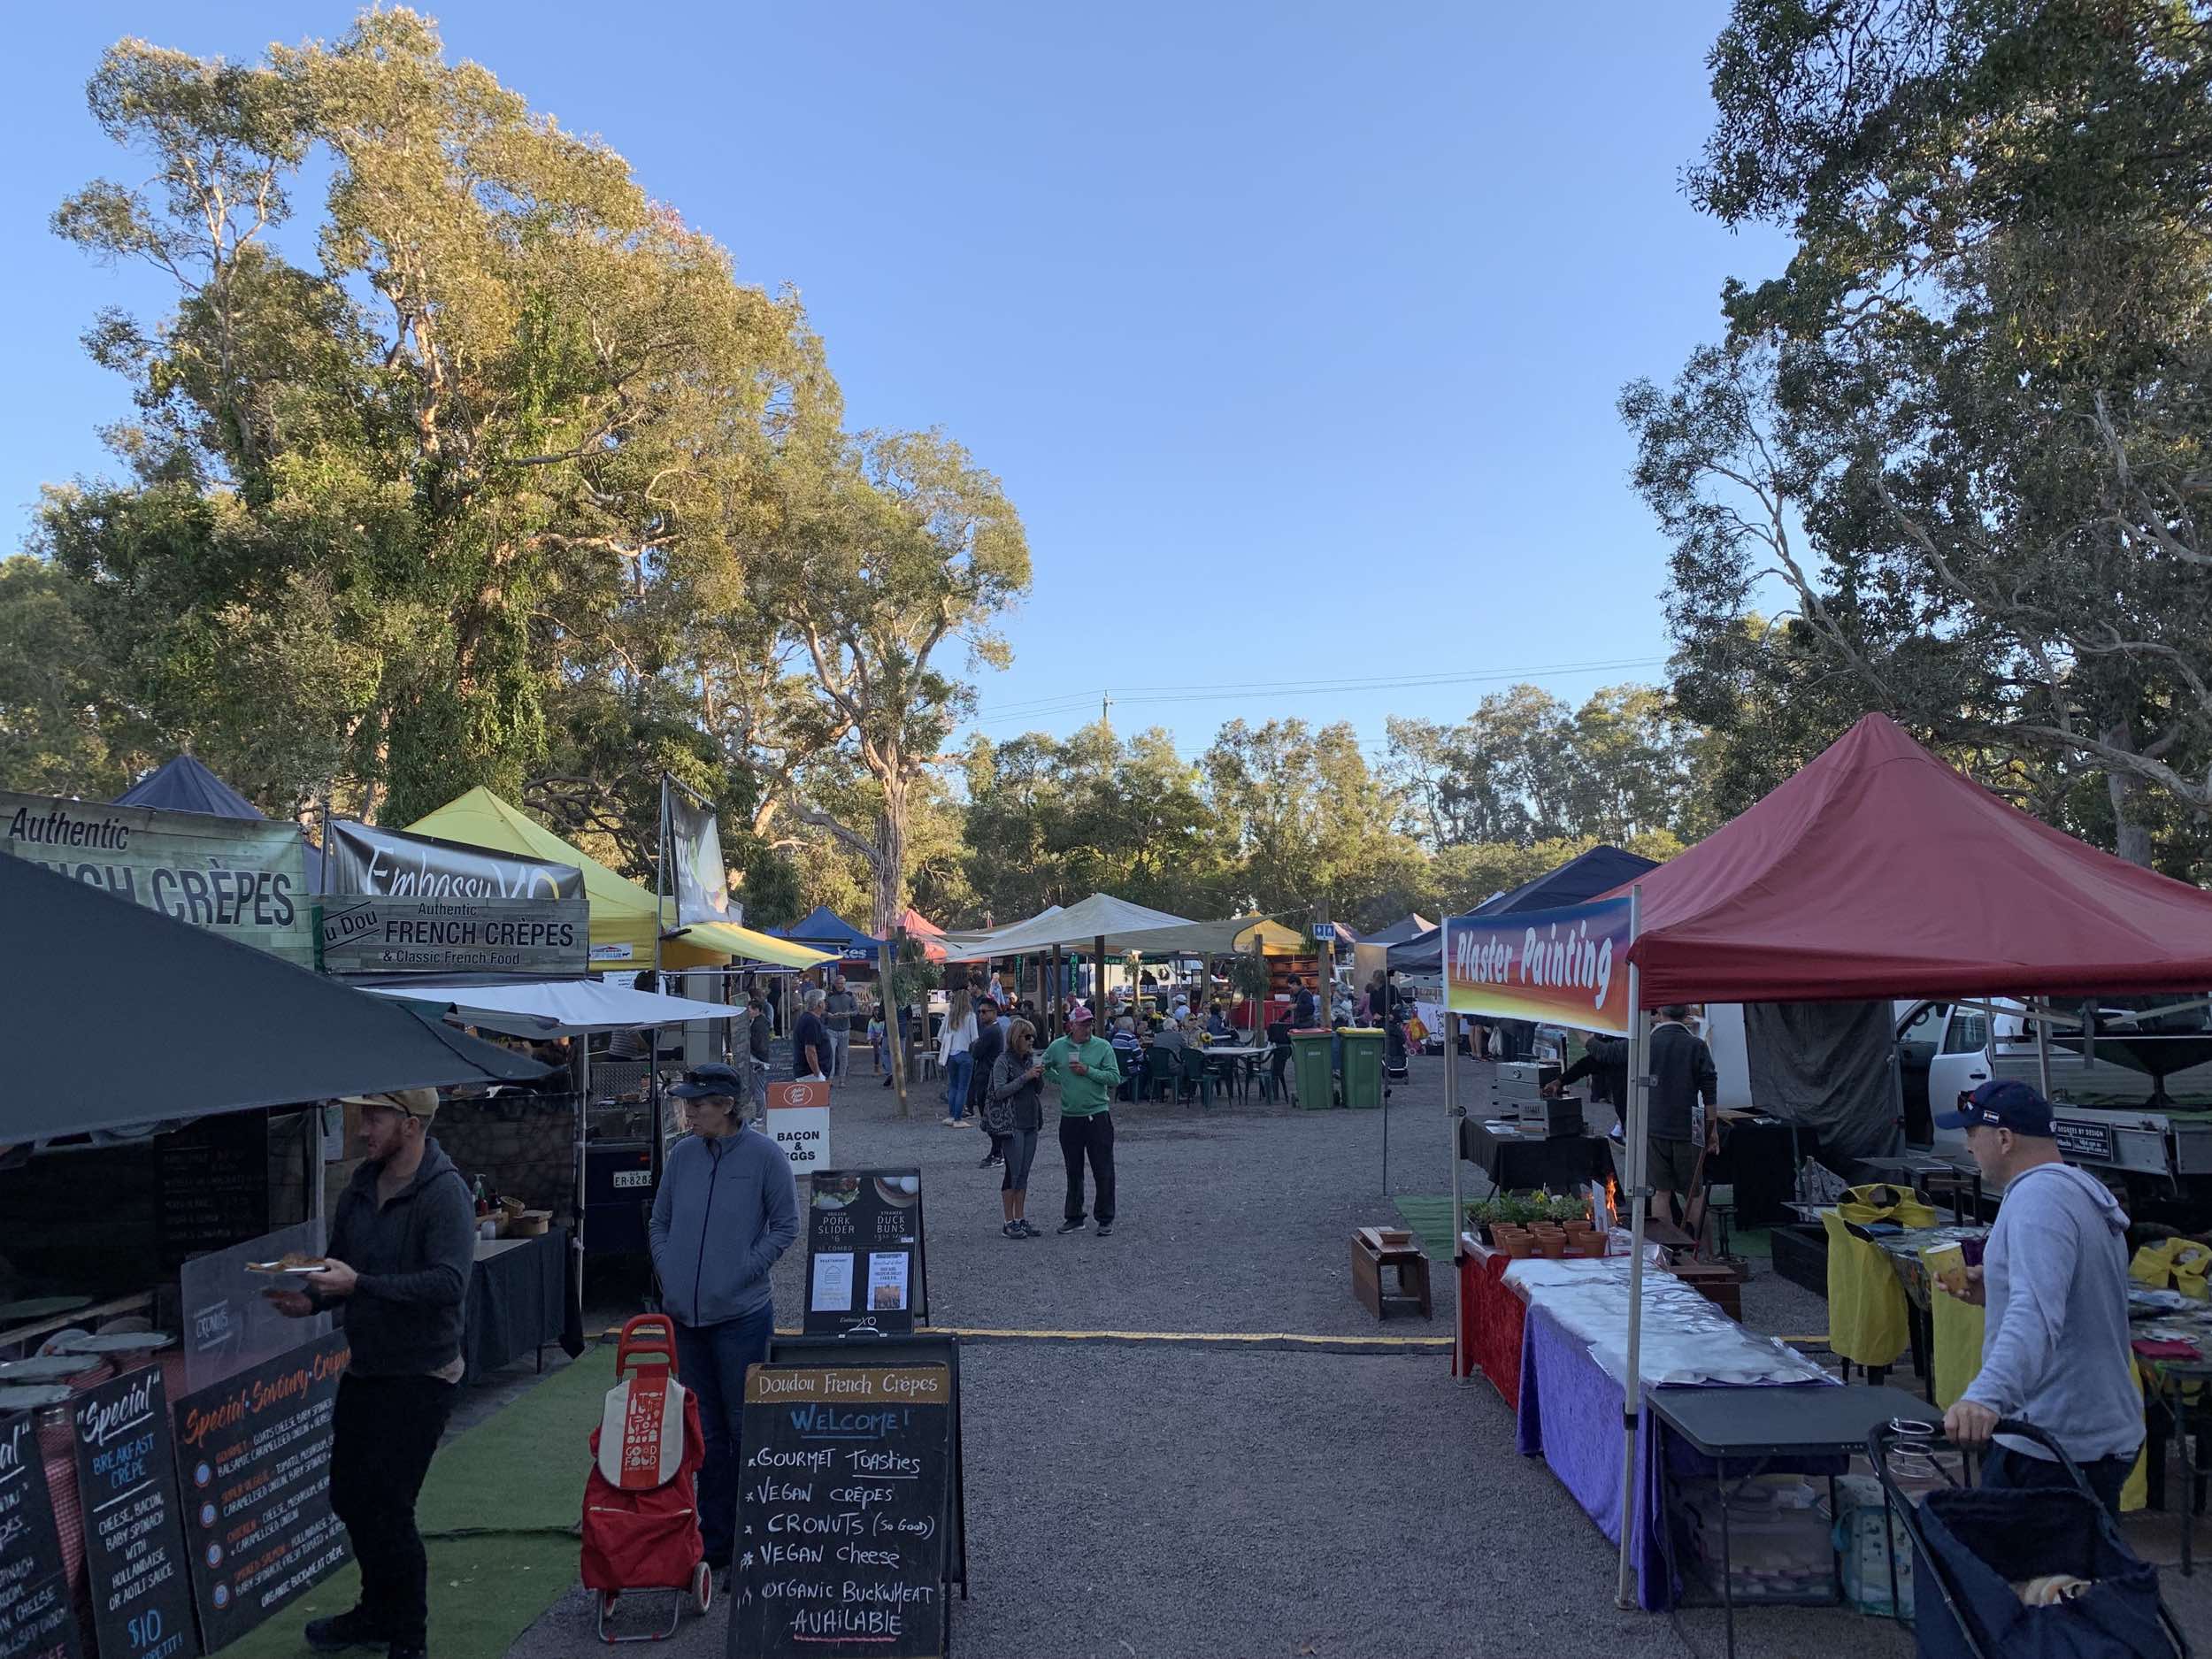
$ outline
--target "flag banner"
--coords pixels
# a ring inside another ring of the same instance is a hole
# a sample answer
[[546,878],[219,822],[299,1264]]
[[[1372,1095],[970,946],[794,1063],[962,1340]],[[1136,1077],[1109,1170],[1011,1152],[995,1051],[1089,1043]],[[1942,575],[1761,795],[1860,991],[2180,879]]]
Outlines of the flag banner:
[[1537,1021],[1583,1031],[1624,1035],[1630,1031],[1627,952],[1630,943],[1630,900],[1625,896],[1563,909],[1489,918],[1472,916],[1444,918],[1442,949],[1447,1006],[1451,1012]]
[[677,926],[741,921],[741,912],[733,911],[730,898],[727,872],[720,848],[717,813],[680,787],[664,780],[664,818],[669,832],[669,861],[673,879]]

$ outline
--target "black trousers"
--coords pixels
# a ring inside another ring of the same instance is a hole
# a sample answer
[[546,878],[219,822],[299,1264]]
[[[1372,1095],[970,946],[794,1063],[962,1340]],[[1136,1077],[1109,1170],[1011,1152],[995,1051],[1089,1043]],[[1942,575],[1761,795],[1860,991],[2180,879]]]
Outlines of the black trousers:
[[1067,1170],[1067,1190],[1064,1215],[1070,1221],[1080,1221],[1085,1216],[1084,1164],[1087,1156],[1095,1188],[1095,1202],[1093,1213],[1101,1224],[1110,1224],[1115,1218],[1114,1128],[1110,1110],[1085,1116],[1063,1114],[1059,1126],[1060,1142]]
[[330,1491],[333,1509],[348,1531],[361,1577],[360,1609],[394,1647],[426,1646],[426,1556],[414,1518],[414,1505],[453,1404],[457,1387],[431,1377],[367,1378],[348,1375],[341,1380],[334,1409]]

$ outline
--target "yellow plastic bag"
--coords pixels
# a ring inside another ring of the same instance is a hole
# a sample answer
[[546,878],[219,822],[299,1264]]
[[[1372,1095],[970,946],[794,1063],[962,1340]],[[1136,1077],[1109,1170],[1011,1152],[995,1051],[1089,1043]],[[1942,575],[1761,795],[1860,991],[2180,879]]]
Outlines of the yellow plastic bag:
[[1890,1220],[1907,1229],[1932,1227],[1938,1224],[1938,1211],[1918,1200],[1909,1187],[1874,1183],[1847,1189],[1836,1208],[1842,1220],[1863,1226]]
[[1403,1024],[1404,1033],[1408,1043],[1417,1046],[1427,1041],[1429,1033],[1425,1022],[1417,1015],[1405,1020]]
[[2173,1238],[2144,1246],[2136,1252],[2129,1266],[2132,1280],[2154,1289],[2174,1289],[2198,1301],[2212,1299],[2212,1286],[2208,1286],[2208,1273],[2212,1271],[2212,1248],[2193,1239]]
[[1928,1269],[1935,1399],[1938,1409],[1947,1409],[1963,1393],[1979,1370],[1985,1327],[1985,1309],[1951,1294],[1939,1279],[1938,1264],[1928,1258],[1948,1247],[1937,1246],[1920,1252]]
[[1888,1259],[1877,1246],[1849,1233],[1840,1210],[1822,1212],[1828,1238],[1827,1271],[1831,1351],[1862,1366],[1888,1366],[1909,1348],[1909,1309],[1904,1289]]

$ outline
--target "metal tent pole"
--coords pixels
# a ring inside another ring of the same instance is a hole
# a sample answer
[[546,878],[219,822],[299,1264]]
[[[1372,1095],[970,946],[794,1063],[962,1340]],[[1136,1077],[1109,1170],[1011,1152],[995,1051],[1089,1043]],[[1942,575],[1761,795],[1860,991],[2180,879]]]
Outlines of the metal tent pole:
[[[1461,1178],[1462,1124],[1465,1114],[1459,1102],[1456,1021],[1450,1004],[1450,918],[1444,919],[1440,957],[1443,1005],[1440,1014],[1444,1041],[1444,1078],[1447,1126],[1449,1141],[1451,1257],[1455,1273],[1460,1267],[1463,1254],[1459,1240],[1464,1226]],[[1465,1381],[1468,1374],[1461,1369],[1464,1348],[1465,1299],[1455,1291],[1454,1371]]]
[[2047,998],[2039,998],[2031,1006],[2031,1018],[2034,1019],[2036,1035],[2039,1091],[2047,1102],[2051,1093],[2049,1034],[2049,1002]]
[[1636,1529],[1636,1468],[1640,1409],[1640,1337],[1647,1170],[1648,1110],[1647,1046],[1639,971],[1632,954],[1640,925],[1640,884],[1631,890],[1627,993],[1632,1046],[1625,1133],[1630,1186],[1632,1252],[1624,1399],[1619,1552],[1616,1601],[1622,1609],[1633,1609],[1638,1603],[1632,1552]]

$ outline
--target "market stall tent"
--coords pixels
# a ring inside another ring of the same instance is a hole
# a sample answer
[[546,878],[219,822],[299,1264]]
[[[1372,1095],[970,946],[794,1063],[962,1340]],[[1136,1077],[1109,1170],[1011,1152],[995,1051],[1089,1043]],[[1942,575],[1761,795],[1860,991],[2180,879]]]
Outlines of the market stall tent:
[[449,1010],[469,1025],[531,1038],[679,1025],[690,1021],[733,1018],[741,1010],[733,1006],[647,992],[588,978],[559,980],[437,979],[388,981],[360,986],[371,995],[433,1009],[441,1016]]
[[655,966],[656,941],[660,941],[659,965],[673,969],[715,965],[729,956],[803,969],[831,959],[824,953],[727,923],[703,924],[663,933],[660,922],[664,912],[672,920],[672,904],[664,910],[649,891],[604,866],[485,787],[478,787],[406,826],[412,833],[575,866],[581,870],[589,909],[593,964],[624,964],[634,970]]
[[903,912],[897,925],[908,937],[918,941],[926,960],[942,963],[949,957],[945,943],[946,931],[921,916],[918,910],[909,906]]
[[8,1033],[5,1080],[0,1080],[0,1144],[13,1144],[173,1118],[286,1105],[402,1088],[533,1080],[547,1068],[262,951],[18,859],[0,856],[0,1004]]
[[882,942],[838,916],[826,905],[821,905],[797,921],[784,926],[767,930],[771,936],[813,947],[836,954],[849,948],[866,950],[872,956]]
[[1775,792],[1689,850],[1629,883],[1641,895],[1638,935],[1631,951],[1645,1009],[1677,1002],[1809,1001],[2003,995],[2074,996],[2165,991],[2200,994],[2212,986],[2212,895],[2100,851],[2032,818],[1928,753],[1883,715],[1871,713]]
[[[164,810],[193,812],[232,819],[266,821],[265,815],[242,795],[190,754],[180,754],[146,774],[110,804]],[[322,892],[321,852],[303,829],[305,879],[310,894]]]
[[1385,928],[1367,933],[1360,942],[1367,946],[1388,946],[1408,942],[1425,936],[1434,931],[1436,924],[1413,912]]
[[[1468,913],[1472,917],[1489,917],[1562,908],[1581,903],[1617,888],[1658,866],[1655,861],[1602,843],[1514,889],[1494,895]],[[1440,972],[1441,932],[1433,932],[1389,948],[1388,969],[1430,975]]]
[[1163,928],[1193,926],[1188,919],[1135,904],[1105,894],[1094,894],[1074,905],[1048,911],[1025,922],[985,936],[961,953],[961,959],[1031,953],[1056,948],[1076,951],[1094,948],[1102,938],[1108,952],[1143,948],[1133,941],[1136,935]]

